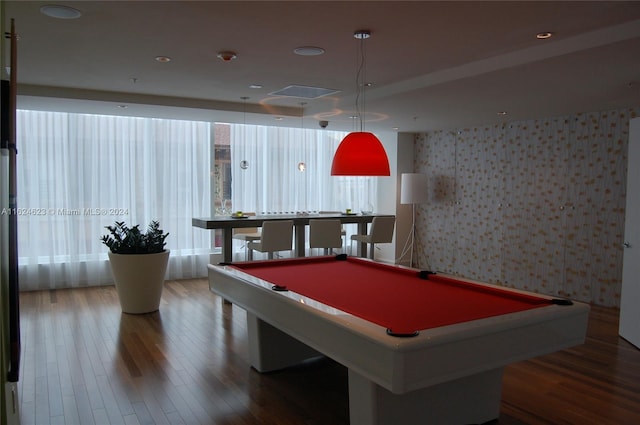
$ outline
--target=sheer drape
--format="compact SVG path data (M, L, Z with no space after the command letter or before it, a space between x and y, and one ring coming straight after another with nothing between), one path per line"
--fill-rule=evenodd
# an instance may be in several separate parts
M105 231L104 227L120 220L146 228L150 220L159 220L163 229L169 232L167 247L172 251L167 278L183 278L205 275L212 233L191 227L191 217L210 215L211 123L30 111L19 111L17 133L19 150L18 163L19 264L22 290L112 283L107 261L107 248L98 240Z
M106 248L99 239L105 232L104 227L120 220L146 227L151 220L159 220L163 229L169 232L167 248L172 251L166 278L187 278L205 275L214 233L192 227L191 218L212 216L213 162L213 123L32 111L18 111L18 148L19 266L22 290L44 289L112 283ZM356 211L369 208L377 180L365 177L332 177L329 172L335 150L346 133L322 130L307 130L257 126L231 125L232 209L268 213L352 209ZM240 161L246 161L247 168L240 168Z
M377 189L377 179L370 177L331 176L331 165L336 149L347 133L334 131L243 125L230 125L232 192L232 201L230 206L233 210L254 211L260 214L302 213L312 213L320 211L344 211L349 208L356 212L376 209L374 193ZM234 247L235 258L242 259L244 251L238 242ZM345 225L346 234L356 233L356 225Z
M343 211L347 208L358 211L376 206L372 195L376 190L376 179L369 177L347 177L330 175L332 159L341 140L346 136L345 132L245 125L231 125L230 133L231 145L232 201L233 209L263 213L311 212L325 210Z

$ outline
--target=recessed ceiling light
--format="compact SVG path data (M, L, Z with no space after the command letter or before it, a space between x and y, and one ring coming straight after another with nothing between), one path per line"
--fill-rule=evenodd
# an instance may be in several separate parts
M261 89L263 86L260 84L251 84L250 83L249 88L254 89Z
M162 63L166 63L171 61L171 58L167 56L157 56L156 55L155 60Z
M554 33L546 31L545 32L541 32L536 34L536 38L539 39L548 39L552 37Z
M503 116L509 114L505 111L501 111L497 112L498 115L502 115Z
M295 48L294 51L295 54L303 56L314 56L321 55L326 52L323 48L312 46L300 46L302 47Z
M129 108L128 107L128 105L120 104L122 105L118 105L117 107L123 109Z
M82 14L79 10L71 7L60 5L51 4L49 5L45 5L40 7L40 11L45 15L53 18L62 19L74 19L79 18Z

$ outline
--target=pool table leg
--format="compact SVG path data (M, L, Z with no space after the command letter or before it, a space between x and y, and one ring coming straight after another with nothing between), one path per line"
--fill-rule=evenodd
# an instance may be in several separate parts
M498 368L462 378L402 394L395 394L385 389L359 374L349 369L349 405L351 425L389 425L458 424L485 423L499 417L503 368Z
M322 354L303 343L292 337L260 319L250 312L247 312L247 328L249 343L249 355L251 364L258 372L267 372L281 369L298 364L305 360L315 357L323 356Z

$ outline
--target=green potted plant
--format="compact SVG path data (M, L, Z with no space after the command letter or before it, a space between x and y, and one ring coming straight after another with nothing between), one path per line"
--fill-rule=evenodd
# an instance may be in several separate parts
M110 249L108 254L111 268L122 309L124 313L139 314L157 311L159 307L170 251L165 249L167 233L163 232L158 221L152 221L145 232L141 231L138 224L130 228L125 222L115 222L115 226L104 226L110 233L101 237L101 241Z

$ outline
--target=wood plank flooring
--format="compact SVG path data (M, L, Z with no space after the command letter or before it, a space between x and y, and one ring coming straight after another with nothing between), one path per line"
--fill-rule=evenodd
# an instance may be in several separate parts
M114 286L21 293L22 358L21 379L19 384L22 424L104 424L323 425L348 425L347 370L329 359L316 360L281 372L261 374L250 368L247 353L245 311L235 306L226 304L209 291L207 279L167 281L159 312L140 316L121 314ZM587 342L582 346L508 366L505 371L501 415L493 424L505 425L528 424L640 424L640 351L617 336L618 310L592 307Z

